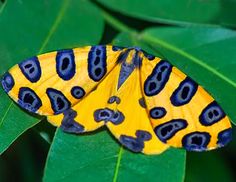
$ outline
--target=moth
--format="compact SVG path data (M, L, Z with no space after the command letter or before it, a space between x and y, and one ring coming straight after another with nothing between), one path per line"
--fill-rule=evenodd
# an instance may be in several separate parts
M145 154L159 154L171 147L182 147L189 151L205 151L225 146L232 139L232 130L229 118L215 100L200 86L193 80L167 61L154 56L137 47L122 47L107 45L98 45L50 52L27 59L11 68L3 77L1 83L6 93L21 107L30 112L46 116L50 123L61 128L64 132L76 134L93 131L105 125L120 143L133 152L141 152Z

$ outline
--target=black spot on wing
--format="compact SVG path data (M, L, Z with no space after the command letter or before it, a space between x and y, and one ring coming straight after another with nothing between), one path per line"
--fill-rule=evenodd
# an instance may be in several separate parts
M123 113L117 110L117 111L112 110L108 108L103 108L105 109L99 109L94 112L94 120L97 122L103 121L106 122L111 122L116 125L117 125L123 122L124 121L124 117Z
M144 97L143 97L139 99L139 105L144 108L148 108L147 107Z
M47 94L50 100L52 109L53 109L54 113L55 114L59 114L67 110L71 107L71 103L69 101L64 95L61 91L51 88L48 88L46 91Z
M36 112L42 105L42 103L40 99L36 93L31 89L27 87L21 87L19 90L18 98L18 102L21 107L31 112Z
M153 96L158 94L164 87L165 85L168 81L170 74L171 74L172 66L169 62L161 60L155 67L152 72L147 78L144 83L144 91L145 95L149 96Z
M5 73L1 80L1 82L2 86L6 93L7 91L7 93L14 87L15 83L14 80L12 76L8 71L7 73Z
M155 119L159 119L165 116L167 112L166 112L165 108L161 107L155 107L151 109L149 113L150 113L151 118Z
M115 102L117 103L115 104L120 104L121 101L119 97L115 96L111 96L108 101L109 104L111 104Z
M217 122L224 118L226 115L220 106L214 101L208 105L202 112L199 117L200 123L203 125L208 126L212 125Z
M71 90L71 95L75 98L77 99L81 99L85 94L85 92L83 88L78 86L74 86Z
M41 75L41 71L40 62L39 62L37 57L33 57L33 58L26 60L18 64L20 69L23 74L29 81L33 83L38 81L40 79Z
M227 128L229 129L226 129L222 131L218 134L218 139L217 143L219 147L222 147L228 144L232 139L232 128Z
M106 46L92 46L89 52L88 57L88 69L89 77L96 82L100 81L106 73L107 72L107 68L106 58L107 60L106 51Z
M142 130L137 130L135 134L136 134L136 137L129 136L125 135L121 135L119 139L120 143L129 149L134 152L141 152L143 150L144 146L144 142L150 140L151 140L152 137L150 133L146 131Z
M61 50L57 52L56 59L56 69L58 76L64 80L70 80L75 74L76 70L75 63L75 59L74 54L72 49L67 49L69 50Z
M195 94L197 90L198 86L196 82L195 82L191 79L188 77L180 83L178 87L173 93L170 98L171 102L174 106L181 106L190 102L192 98Z
M211 137L209 133L205 132L193 132L184 136L182 140L182 144L185 149L189 151L203 151L207 150L207 145L209 144L210 140Z
M84 126L75 121L75 117L77 116L77 112L71 109L66 110L63 114L64 114L64 116L60 127L64 132L77 134L85 132L84 131Z
M188 125L186 120L180 119L174 119L172 120L167 122L159 125L154 128L154 131L158 138L165 143L166 143L168 139L172 138L177 132L187 127L187 125Z

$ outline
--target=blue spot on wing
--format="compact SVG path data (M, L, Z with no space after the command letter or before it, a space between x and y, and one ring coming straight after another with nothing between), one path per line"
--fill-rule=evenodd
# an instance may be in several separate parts
M144 146L144 142L136 139L136 138L130 136L122 135L121 135L119 139L119 140L121 144L129 149L134 152L141 152L143 150Z
M83 88L78 86L74 86L71 90L71 93L73 97L77 99L81 99L85 94L85 92Z
M94 120L97 122L103 121L107 122L111 122L116 125L117 125L123 122L124 121L124 117L123 113L119 111L115 111L108 108L103 108L105 109L99 109L94 112Z
M41 75L41 69L40 64L37 57L33 57L33 58L26 60L18 64L20 69L23 74L29 81L33 83L38 81L40 79Z
M120 104L121 101L119 97L115 96L113 96L109 98L108 103L111 104L115 102L117 103L115 104Z
M15 84L14 80L12 76L8 71L7 73L5 73L1 81L2 86L6 93L7 92L8 93L13 87Z
M137 130L135 134L136 134L138 140L145 141L151 140L152 136L149 132L142 130Z
M140 106L144 108L148 108L147 107L144 97L143 97L138 100L140 101L138 101Z
M123 50L124 48L125 47L117 46L112 46L112 50L115 51Z
M150 110L150 114L151 118L155 119L159 119L165 116L167 112L166 112L165 108L161 107L155 107Z
M152 72L147 78L144 83L144 91L145 95L149 96L153 96L158 94L164 87L168 80L171 73L172 67L172 66L169 62L161 60L155 67Z
M188 77L183 81L182 81L178 87L173 93L170 99L172 104L175 106L181 106L190 102L192 98L195 94L197 90L198 86L196 82L195 82L191 79Z
M70 49L66 50L61 50L57 52L56 59L56 69L58 76L64 80L70 80L75 74L75 69L76 71L75 64L75 59L74 55L73 50Z
M50 100L52 109L53 109L54 113L55 114L59 114L67 110L71 107L71 103L69 101L64 95L61 91L51 88L48 88L46 91L47 94Z
M207 150L207 145L209 144L210 140L211 137L209 133L205 132L193 132L184 136L182 140L182 144L185 149L189 151L203 151Z
M106 51L106 47L104 46L92 46L89 52L88 57L88 69L89 77L96 82L101 80L106 73L107 72L107 68L106 58L107 60Z
M42 105L42 103L40 99L36 93L31 89L27 87L21 87L19 90L18 98L18 102L21 107L31 112L36 112Z
M120 143L129 149L134 152L141 152L143 150L144 146L144 142L150 140L151 140L152 137L150 133L146 131L142 130L137 130L135 134L136 134L136 137L129 136L125 135L121 135L119 139Z
M77 116L77 112L71 109L69 109L63 113L64 115L64 119L63 117L62 123L60 127L64 132L77 134L85 132L84 131L84 126L83 126L77 122L76 122L74 118Z
M103 109L99 109L94 112L94 117L95 121L99 122L102 121L108 122L112 116L113 115L113 111L111 109L107 108Z
M228 128L228 129L221 131L218 135L218 139L217 143L219 147L222 147L228 144L232 139L232 128Z
M214 101L211 103L204 109L199 117L200 123L206 126L209 126L214 124L215 123L216 123L225 117L226 115L219 105Z
M159 125L154 128L154 131L158 138L165 143L166 143L168 139L172 138L177 132L187 127L188 124L187 124L186 120L180 119L174 119L172 120L167 122Z
M144 51L142 51L146 58L151 61L155 59L155 56L148 53Z

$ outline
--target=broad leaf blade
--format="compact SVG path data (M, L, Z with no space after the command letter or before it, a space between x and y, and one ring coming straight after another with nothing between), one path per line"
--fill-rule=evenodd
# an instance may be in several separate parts
M151 181L174 181L172 182L182 181L184 177L185 161L185 152L182 150L171 149L160 155L149 156L141 154L136 154L120 147L116 140L111 137L106 131L95 132L88 135L81 135L77 136L63 133L59 128L56 133L49 153L45 170L44 179L45 182L54 181L72 181L80 179L83 181L122 181L127 182L131 180L140 181L146 180Z
M236 92L236 82L235 65L236 55L234 54L236 50L235 43L236 45L236 33L231 30L216 28L180 28L173 27L169 28L155 28L144 31L141 39L147 44L152 47L152 49L162 53L169 61L190 76L212 94L215 99L220 103L233 122L236 123L235 110L232 108L236 108L236 94L232 94Z
M97 0L102 4L116 11L126 15L145 20L155 22L184 25L189 24L201 24L214 25L221 24L234 27L236 26L235 13L236 3L232 1L220 0L209 1L193 0L183 0L179 1L167 0L151 0L147 1L143 0Z
M15 140L24 132L28 129L28 128L33 126L39 122L39 119L37 119L27 114L11 101L3 90L4 89L0 88L0 99L1 97L0 106L0 154L1 154L8 148L11 143ZM18 112L17 117L16 116L16 112L17 114Z
M3 64L0 68L0 76L6 71L6 69L23 60L29 57L34 56L40 53L55 50L69 48L78 46L94 44L98 42L102 36L103 26L104 23L99 11L95 6L87 1L80 0L76 1L65 0L59 2L55 0L39 2L35 2L28 0L21 1L7 1L6 5L1 14L0 15L0 26L1 30L0 37L0 57Z
M0 37L0 59L1 63L0 70L0 75L7 71L13 65L27 58L46 51L77 46L94 44L98 42L102 35L104 23L99 10L87 1L80 0L78 1L71 1L67 0L59 2L55 0L51 1L34 2L30 0L23 0L21 1L7 1L4 8L0 14L0 26L1 30ZM0 108L1 108L0 115L0 136L1 140L0 149L1 154L21 133L35 125L39 120L28 115L22 110L12 103L12 102L1 89Z
M233 175L232 170L228 164L228 160L222 156L224 154L217 151L212 152L198 153L190 153L187 157L186 172L186 176L185 181L188 182L198 182L200 181L205 182L209 181L220 182L224 181L225 182L233 182Z

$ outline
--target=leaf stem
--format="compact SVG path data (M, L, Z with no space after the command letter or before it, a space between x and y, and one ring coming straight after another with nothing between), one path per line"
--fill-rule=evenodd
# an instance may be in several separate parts
M116 182L118 177L119 169L120 165L123 152L123 147L120 147L120 149L118 155L116 166L113 179L113 182Z

